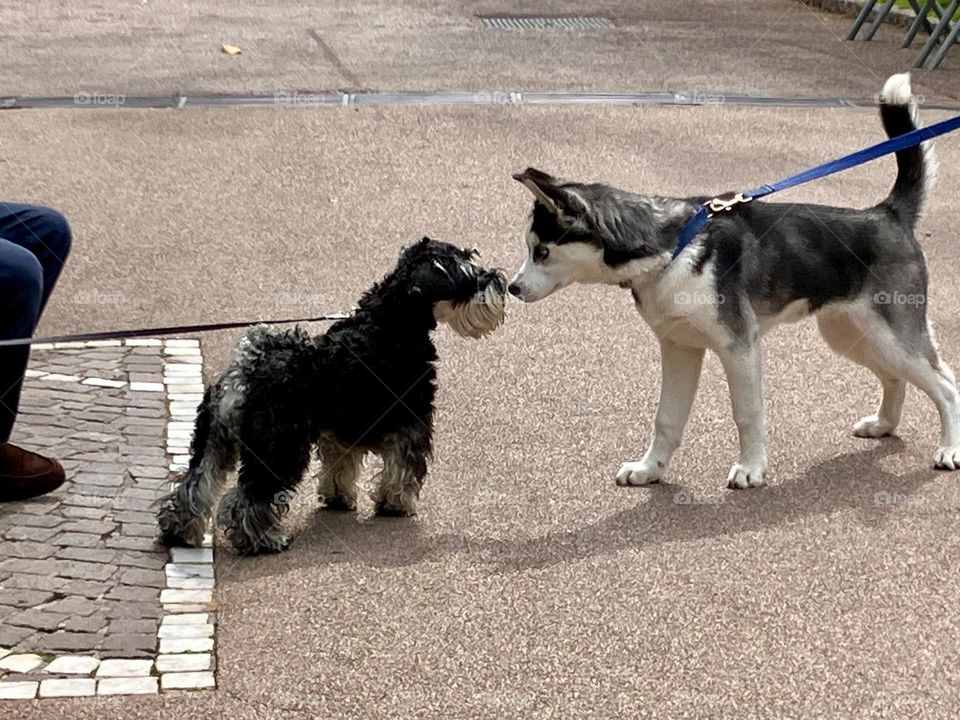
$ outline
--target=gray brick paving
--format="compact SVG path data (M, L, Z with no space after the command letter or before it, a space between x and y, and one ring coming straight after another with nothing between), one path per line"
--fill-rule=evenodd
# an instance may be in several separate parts
M13 441L60 459L67 471L68 483L50 495L29 501L0 504L0 689L9 688L11 693L82 695L97 693L156 692L157 682L148 672L165 674L164 688L200 688L214 685L215 658L208 655L198 664L184 645L183 655L164 655L164 668L151 669L160 649L161 621L168 617L177 625L200 621L186 614L184 605L172 602L164 609L160 593L169 587L165 567L171 558L168 550L155 544L154 502L171 487L171 458L166 451L166 428L170 421L164 377L164 346L154 343L98 347L35 347ZM92 675L101 660L111 663L140 663L129 679L94 680ZM77 681L77 675L57 674L56 668L76 665L78 656L95 656L80 663L88 680ZM27 657L32 651L43 661L35 668L2 659ZM212 564L202 565L202 575L212 577ZM46 671L52 654L59 659Z

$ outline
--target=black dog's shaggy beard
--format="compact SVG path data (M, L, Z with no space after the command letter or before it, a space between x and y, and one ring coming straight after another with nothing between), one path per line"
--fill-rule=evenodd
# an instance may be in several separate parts
M287 332L271 332L261 325L251 329L236 348L232 362L217 384L208 388L199 407L189 468L182 483L163 501L158 516L162 542L168 545L200 545L214 501L229 471L240 465L238 484L223 496L217 518L237 551L248 554L283 550L290 542L279 526L315 446L320 461L319 494L329 509L355 509L363 457L369 451L381 456L384 466L371 496L380 514L413 515L431 455L437 353L430 336L440 319L465 336L480 337L503 322L505 279L501 273L488 271L473 263L474 252L426 239L404 251L395 270L362 296L352 316L333 324L325 335L313 337L298 328Z

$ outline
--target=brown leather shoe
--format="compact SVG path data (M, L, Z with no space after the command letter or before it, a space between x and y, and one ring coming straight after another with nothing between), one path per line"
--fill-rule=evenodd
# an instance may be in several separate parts
M22 500L45 494L61 486L65 480L64 468L56 461L23 449L9 443L0 445L0 502Z

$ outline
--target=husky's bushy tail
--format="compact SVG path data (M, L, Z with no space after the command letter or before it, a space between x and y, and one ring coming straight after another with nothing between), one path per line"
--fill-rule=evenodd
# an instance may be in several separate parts
M912 229L921 213L926 196L935 181L936 163L931 144L928 142L896 152L898 172L893 189L884 202L905 226ZM886 82L879 98L882 123L889 137L897 137L918 128L917 103L912 94L909 73L892 75Z

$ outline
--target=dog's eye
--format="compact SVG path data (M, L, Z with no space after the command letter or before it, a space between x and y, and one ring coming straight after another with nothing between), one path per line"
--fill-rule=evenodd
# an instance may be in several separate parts
M537 262L541 262L545 260L549 255L549 248L541 244L534 247L533 252L533 259Z

